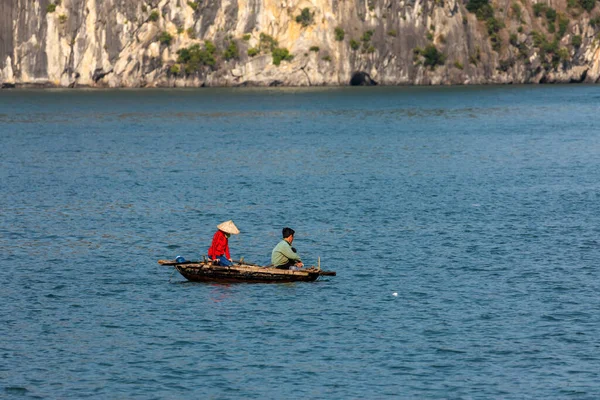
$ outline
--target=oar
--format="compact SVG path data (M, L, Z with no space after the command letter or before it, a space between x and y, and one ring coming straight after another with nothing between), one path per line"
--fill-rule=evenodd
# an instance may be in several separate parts
M184 264L198 264L206 262L206 261L197 260L195 261L190 261L190 260L182 262L178 262L174 260L158 260L158 263L165 266L170 266Z
M318 271L319 275L324 276L336 276L336 272L334 271Z

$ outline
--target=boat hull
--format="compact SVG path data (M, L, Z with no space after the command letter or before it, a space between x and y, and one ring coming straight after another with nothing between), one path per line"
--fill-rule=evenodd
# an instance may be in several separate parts
M276 283L305 282L316 281L321 274L319 270L315 270L295 271L272 268L249 266L240 265L231 267L216 266L209 263L200 263L198 264L178 264L174 265L178 272L189 281L198 282L210 282L233 283L245 282L248 283Z

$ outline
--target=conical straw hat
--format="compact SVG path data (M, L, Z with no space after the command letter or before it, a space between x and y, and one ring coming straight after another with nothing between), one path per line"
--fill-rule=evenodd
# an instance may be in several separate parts
M222 231L231 234L238 234L240 233L238 229L235 225L232 220L229 220L218 225L217 228Z

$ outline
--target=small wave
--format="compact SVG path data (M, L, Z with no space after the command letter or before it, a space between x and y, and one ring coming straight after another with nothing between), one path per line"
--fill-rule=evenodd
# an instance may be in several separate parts
M102 323L104 324L100 324L101 327L111 329L121 329L122 327L118 325L112 324Z
M27 388L18 386L9 386L5 388L5 392L12 394L25 394L29 392L29 391Z
M460 354L465 354L468 352L461 350L446 348L437 348L436 351L437 353L441 353Z

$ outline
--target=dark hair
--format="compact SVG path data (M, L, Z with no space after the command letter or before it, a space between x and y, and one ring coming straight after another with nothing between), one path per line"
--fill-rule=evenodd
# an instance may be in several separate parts
M290 236L295 234L295 231L292 229L288 227L284 227L282 231L283 238L286 238Z

